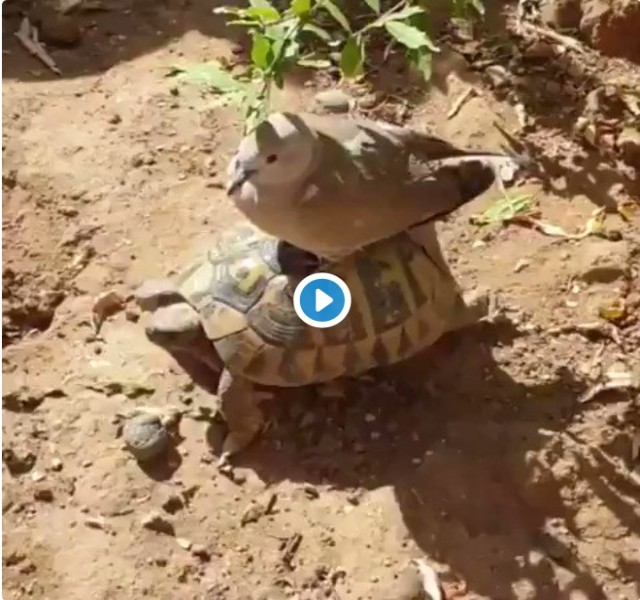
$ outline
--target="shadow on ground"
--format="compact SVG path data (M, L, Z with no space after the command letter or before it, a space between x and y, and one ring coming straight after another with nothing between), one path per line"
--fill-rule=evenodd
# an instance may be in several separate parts
M345 490L393 486L405 524L419 547L428 555L450 565L453 573L466 582L468 591L492 598L515 598L514 586L527 579L535 588L536 599L568 598L570 590L579 590L592 599L604 597L592 576L584 569L569 542L574 517L560 495L562 486L540 457L550 452L553 463L553 437L566 429L582 387L564 371L547 384L529 387L513 380L492 358L491 347L499 342L495 327L486 325L447 336L430 351L393 371L403 379L428 382L428 393L411 397L380 389L379 385L353 384L357 401L307 400L277 403L270 431L263 440L238 459L238 463L253 469L265 480L274 483L285 480L328 485ZM566 536L555 537L548 527L549 520L566 523ZM556 568L567 570L571 583L560 591ZM539 554L532 555L531 548L540 548Z
M241 29L226 26L224 18L213 14L211 9L220 4L231 5L239 3L232 0L223 3L207 0L167 0L160 2L149 0L101 0L97 2L80 2L78 9L70 13L69 18L81 32L78 46L65 48L49 44L48 49L61 70L64 78L74 78L103 72L120 63L128 61L163 47L190 31L198 31L208 37L236 41L240 39ZM45 18L55 22L56 16L46 8L48 4L46 0L37 0L30 4L22 0L10 0L2 4L3 18L3 78L30 81L42 81L58 77L24 49L13 35L19 26L22 14L27 13L36 21L42 13Z

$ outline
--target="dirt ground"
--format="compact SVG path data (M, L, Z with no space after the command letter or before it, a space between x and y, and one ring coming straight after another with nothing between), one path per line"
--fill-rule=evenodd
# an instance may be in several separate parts
M448 31L448 47L437 60L433 83L424 95L405 100L406 80L392 59L370 85L350 87L363 113L430 129L467 147L494 148L505 139L493 125L497 121L524 143L539 171L526 185L535 195L541 220L579 232L598 206L606 207L605 235L566 240L519 224L479 227L469 221L497 198L495 190L438 226L448 259L464 286L486 285L497 295L501 318L444 338L428 352L388 373L412 386L407 394L363 380L344 401L319 400L301 392L284 394L271 407L271 428L239 460L234 481L216 471L207 419L182 419L178 449L161 463L144 471L122 447L116 414L140 405L210 407L213 401L169 357L146 340L133 305L109 319L97 336L90 317L94 297L108 289L127 295L145 278L163 276L185 267L216 233L240 219L221 190L226 162L241 132L237 113L213 106L211 94L162 76L172 64L223 57L238 61L239 47L203 0L82 2L62 26L51 13L38 17L63 76L57 77L24 50L13 36L23 5L15 0L3 4L3 597L67 600L318 598L409 600L400 583L411 558L424 557L440 574L446 598L639 600L640 594L640 470L637 459L640 424L636 381L640 374L639 213L631 204L638 195L638 105L625 90L640 89L640 67L615 52L632 49L637 29L604 57L581 41L578 51L555 39L514 34L514 6L489 11L490 37ZM324 75L289 83L276 106L308 107L317 90L334 84ZM174 531L160 534L141 525L156 510ZM612 301L625 304L625 315L611 323L599 315ZM603 35L618 22L610 15L596 27L578 29ZM470 85L475 88L454 116L445 116ZM583 3L584 13L593 20L594 2Z

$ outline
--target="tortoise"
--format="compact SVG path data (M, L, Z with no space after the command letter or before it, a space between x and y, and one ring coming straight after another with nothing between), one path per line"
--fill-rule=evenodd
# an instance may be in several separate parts
M472 299L465 298L441 255L432 222L416 234L406 232L373 244L325 269L347 283L353 297L350 312L342 322L329 328L314 328L304 323L294 311L293 293L298 282L314 268L308 254L287 245L247 223L219 236L203 257L172 281L150 279L137 289L135 298L144 313L146 338L175 356L188 356L218 375L219 410L228 427L219 464L225 464L230 456L245 448L262 428L262 414L259 405L261 387L295 387L329 382L342 377L355 377L375 367L388 365L410 357L437 341L446 331L469 325L487 314L488 298L486 292L472 291Z

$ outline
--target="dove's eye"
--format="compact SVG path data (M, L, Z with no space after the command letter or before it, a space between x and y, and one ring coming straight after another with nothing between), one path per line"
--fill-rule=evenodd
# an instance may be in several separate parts
M276 154L271 154L266 157L266 162L269 164L271 164L277 161L278 157Z

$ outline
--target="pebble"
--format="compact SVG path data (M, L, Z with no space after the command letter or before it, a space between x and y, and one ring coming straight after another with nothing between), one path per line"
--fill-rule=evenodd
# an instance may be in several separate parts
M640 168L640 131L637 127L627 126L622 130L617 139L617 145L623 156L624 161L631 166Z
M192 547L192 542L189 540L185 538L179 538L181 537L177 538L176 537L176 541L179 546L185 550L189 551Z
M34 471L31 475L31 479L35 482L39 482L44 480L46 476L43 472L38 471Z
M314 100L317 106L327 112L334 113L348 113L354 102L352 97L339 89L323 90L315 95Z
M358 99L358 106L363 109L373 109L378 103L380 99L378 94L372 93L364 96Z
M51 462L51 468L52 470L57 472L62 470L63 466L63 465L62 461L58 458L53 458Z
M167 446L169 439L169 435L162 423L159 415L143 414L134 417L128 420L123 427L122 436L128 450L137 460L142 461L149 460L157 456L164 451Z
M209 551L204 545L200 544L193 544L191 548L191 553L195 556L201 560L205 562L209 561L211 557L211 553Z
M170 535L174 535L174 529L172 523L161 515L158 511L151 511L142 518L140 522L143 527L150 530Z
M509 82L510 76L508 72L505 68L500 65L490 65L485 69L485 73L488 77L493 85L498 87L506 84Z
M34 499L39 501L46 502L52 502L54 498L53 492L50 488L46 487L40 487L35 489L33 493Z
M121 123L122 119L120 115L116 113L112 113L108 119L108 123L111 124L117 124Z
M316 487L311 484L307 483L303 485L303 490L306 496L311 499L315 499L319 497L319 493Z
M520 259L515 265L513 271L516 273L518 273L526 268L530 265L530 261L526 259Z

